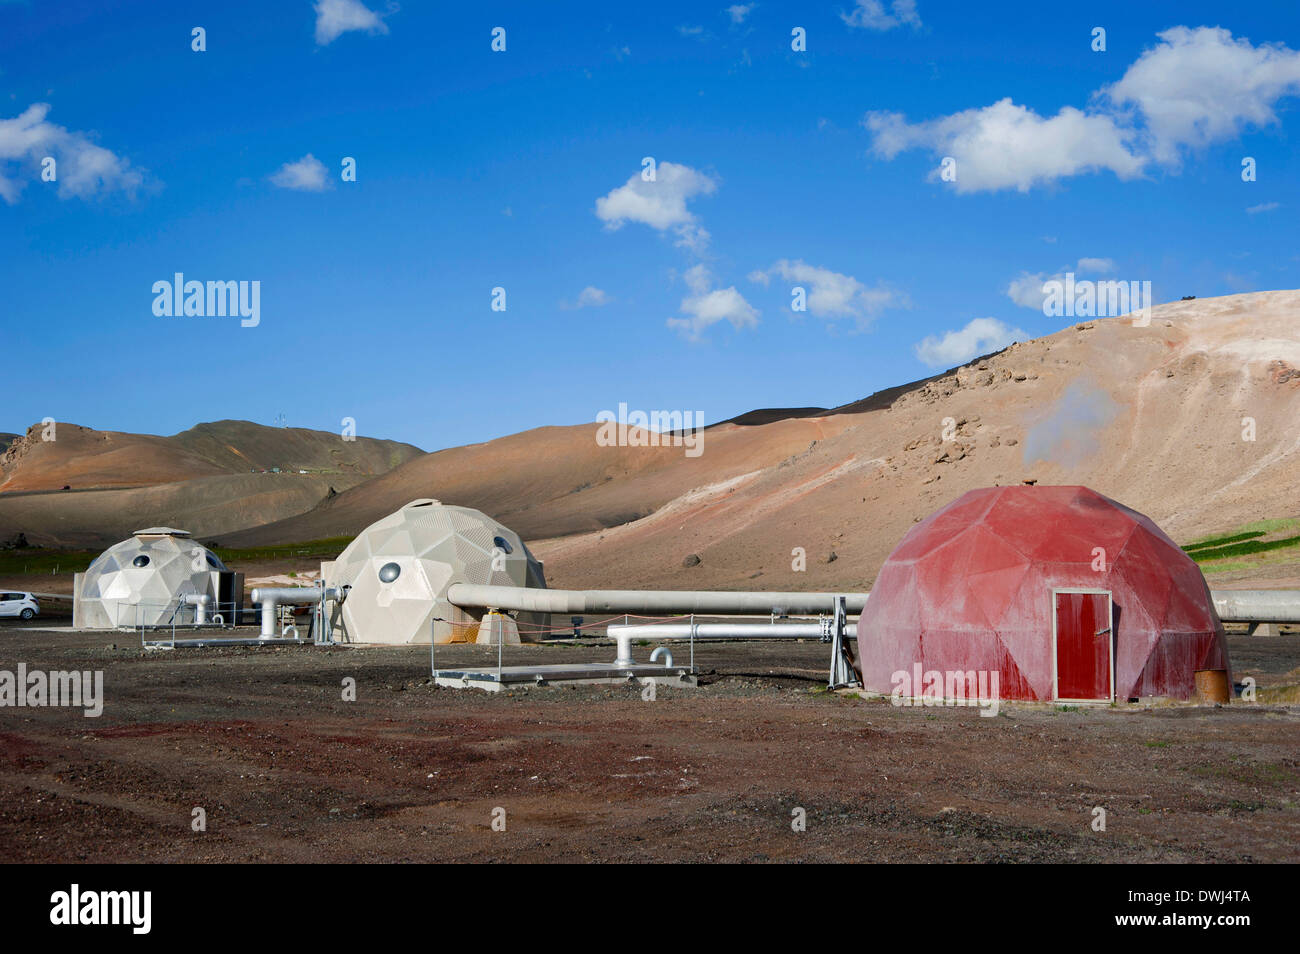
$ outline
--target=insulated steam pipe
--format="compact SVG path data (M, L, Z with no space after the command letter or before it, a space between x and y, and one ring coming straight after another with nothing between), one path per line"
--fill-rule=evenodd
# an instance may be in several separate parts
M610 638L665 639L689 639L693 630L695 639L803 638L821 638L823 625L816 623L674 623L644 625L614 624L607 627L607 634ZM846 626L847 635L856 636L857 624L849 622Z
M255 604L261 604L261 638L266 639L278 637L275 628L277 607L282 604L300 605L317 603L323 597L320 585L309 587L261 587L253 589L251 593L251 601ZM340 598L341 591L333 586L324 589L324 599L337 602Z
M185 604L195 606L195 614L194 625L204 625L206 621L207 608L209 601L209 596L206 594L199 594L192 593L183 595L182 600Z
M448 588L447 600L456 606L473 608L488 607L504 610L566 614L598 613L659 615L676 614L723 615L812 615L833 613L836 594L831 593L612 590L563 590L510 586L455 583ZM847 594L847 612L855 615L861 612L868 594Z
M196 604L195 613L195 621L196 625L202 625L206 624L208 598L205 593Z
M1300 623L1300 590L1226 590L1212 591L1211 595L1215 609L1222 621L1272 623Z
M636 639L659 640L683 640L691 638L694 629L694 639L819 638L823 635L821 623L673 623L640 625L616 624L607 627L607 636L617 643L615 666L631 666L635 661L632 656L632 641ZM846 636L856 636L857 623L847 623Z
M834 593L607 590L579 591L455 583L448 588L448 600L456 606L566 614L595 613L733 615L807 615L830 614L834 609ZM1300 590L1221 590L1210 593L1217 612L1224 621L1300 623ZM847 594L847 613L860 615L869 594Z

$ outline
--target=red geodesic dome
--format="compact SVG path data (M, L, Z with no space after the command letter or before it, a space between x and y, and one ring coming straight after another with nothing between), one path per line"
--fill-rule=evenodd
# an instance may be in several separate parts
M1193 698L1198 670L1224 670L1231 679L1223 627L1214 609L1208 587L1197 565L1147 517L1082 486L1019 486L973 489L912 528L882 566L859 622L857 640L864 688L883 693L894 691L897 672L998 672L1001 699L1044 700L1078 697L1058 690L1058 664L1074 666L1081 645L1088 665L1113 665L1112 696L1116 701L1144 697ZM1079 601L1105 601L1098 591L1109 591L1113 631L1103 615L1086 608L1081 623Z

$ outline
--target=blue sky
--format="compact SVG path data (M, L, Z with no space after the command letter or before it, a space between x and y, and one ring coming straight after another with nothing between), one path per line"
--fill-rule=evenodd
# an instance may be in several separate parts
M20 431L45 417L107 429L171 434L204 420L235 418L335 430L350 416L361 433L439 449L545 425L591 421L605 408L699 410L711 422L757 407L841 404L1066 323L1034 306L1033 291L1058 272L1152 282L1156 301L1296 286L1300 113L1300 14L1294 4L1092 3L1057 12L1040 3L977 4L898 0L789 4L451 4L292 0L257 3L18 2L0 2L0 316L8 356L0 430ZM227 317L156 317L152 286L182 271L187 279L261 282L258 327ZM956 182L934 176L944 156L956 158ZM810 293L807 312L790 310L794 285ZM340 181L342 158L356 158L356 182ZM1256 159L1257 181L1242 182L1244 156ZM44 157L56 158L57 180L41 181ZM506 311L491 310L493 287L506 289ZM192 51L192 27L206 30L206 51ZM793 27L805 29L807 51L791 50ZM641 180L644 156L656 159L655 182ZM496 26L506 29L504 52L490 49ZM1106 29L1106 51L1091 49L1096 26Z

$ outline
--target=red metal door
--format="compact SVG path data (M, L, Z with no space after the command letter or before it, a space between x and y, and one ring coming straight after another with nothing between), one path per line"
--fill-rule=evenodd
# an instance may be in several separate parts
M1109 593L1056 592L1055 596L1056 646L1056 698L1064 700L1110 700L1112 672L1111 598Z

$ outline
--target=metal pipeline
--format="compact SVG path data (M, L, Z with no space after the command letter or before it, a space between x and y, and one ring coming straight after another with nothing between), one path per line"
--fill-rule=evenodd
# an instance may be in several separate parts
M1300 623L1300 590L1226 590L1212 591L1211 595L1215 609L1222 621L1273 623Z
M261 587L253 589L251 593L251 601L255 604L261 604L261 639L277 638L275 629L277 606L282 605L307 605L319 602L322 597L322 589L320 585L308 587ZM324 590L324 599L337 602L340 598L341 589L327 586Z
M598 613L660 615L683 614L714 615L813 615L833 613L835 593L816 593L741 591L560 590L511 586L454 583L448 589L447 600L456 606L564 614ZM867 599L867 593L847 594L847 611L852 614L860 613Z
M613 624L607 627L607 633L610 638L626 635L630 638L659 639L691 639L693 629L695 639L803 638L820 638L824 633L820 622L802 623L660 623L643 625L627 624ZM856 635L857 624L850 622L846 627L848 635Z
M183 594L182 602L187 605L191 605L195 607L195 612L194 625L205 625L207 612L207 608L210 597L206 594L192 594Z
M633 666L632 643L633 639L665 640L708 639L744 639L767 638L785 639L808 638L819 639L823 634L822 623L672 623L643 625L617 624L607 626L607 636L615 640L617 648L615 666ZM857 623L846 623L846 635L856 637Z
M725 615L815 615L832 613L835 593L612 590L561 590L508 586L455 583L448 588L447 599L456 606L566 614L599 613L661 615L670 614ZM1221 590L1210 593L1217 611L1224 621L1300 622L1300 590ZM847 594L847 613L860 615L869 594Z

